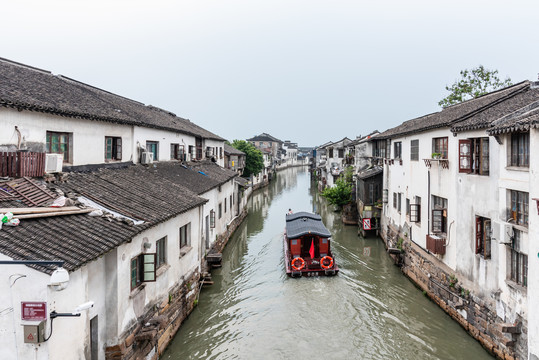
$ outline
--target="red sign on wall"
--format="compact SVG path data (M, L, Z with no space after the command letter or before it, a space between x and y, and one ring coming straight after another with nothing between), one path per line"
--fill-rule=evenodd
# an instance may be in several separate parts
M46 320L47 318L46 306L46 302L21 302L21 320L39 321Z
M371 219L369 218L364 218L363 221L363 230L371 230Z

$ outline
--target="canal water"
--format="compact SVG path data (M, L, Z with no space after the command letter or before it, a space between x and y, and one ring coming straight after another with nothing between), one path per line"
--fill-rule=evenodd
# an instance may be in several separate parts
M161 359L376 359L493 359L486 351L456 323L401 274L388 256L380 239L358 237L356 226L343 226L338 215L317 193L305 168L293 168L278 173L275 179L267 188L257 191L249 201L249 215L231 239L223 253L223 267L212 271L213 285L202 289L197 307L185 321ZM332 248L341 272L336 277L288 278L284 272L282 239L285 223L285 215L289 208L295 211L313 211L320 214L333 235Z

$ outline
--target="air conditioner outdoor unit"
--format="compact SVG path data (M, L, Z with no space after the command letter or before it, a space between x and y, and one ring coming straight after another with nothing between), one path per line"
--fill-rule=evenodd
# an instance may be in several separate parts
M57 173L62 171L63 161L63 154L46 154L45 165L45 172L48 173Z
M142 152L141 159L141 164L149 164L153 162L153 152Z

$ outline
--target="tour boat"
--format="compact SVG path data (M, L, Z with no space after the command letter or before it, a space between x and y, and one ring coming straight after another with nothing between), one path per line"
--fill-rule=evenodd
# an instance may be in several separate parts
M288 275L294 277L308 276L331 275L337 274L339 270L330 248L331 233L324 225L320 216L309 212L299 212L286 215L286 226L284 236L285 267Z

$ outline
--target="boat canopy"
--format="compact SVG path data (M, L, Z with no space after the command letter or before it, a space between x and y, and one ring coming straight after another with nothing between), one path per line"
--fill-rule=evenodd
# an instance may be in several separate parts
M320 216L312 213L306 212L298 212L290 215L286 215L286 233L288 238L291 239L300 237L304 235L313 235L322 237L327 238L331 237L331 233L329 231L324 225Z

